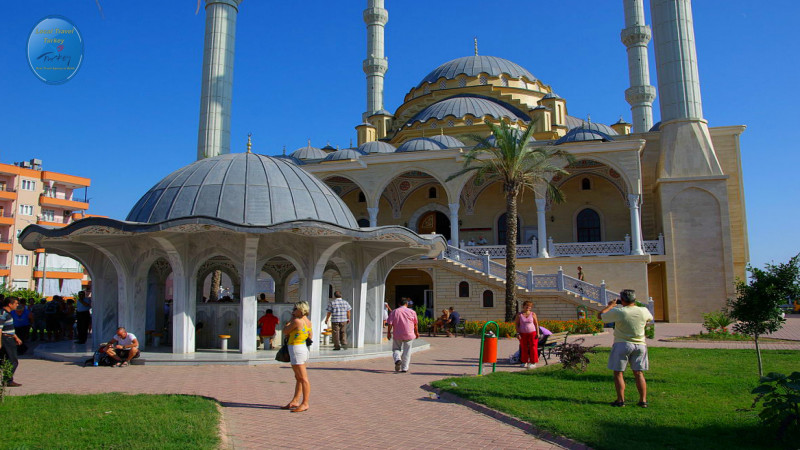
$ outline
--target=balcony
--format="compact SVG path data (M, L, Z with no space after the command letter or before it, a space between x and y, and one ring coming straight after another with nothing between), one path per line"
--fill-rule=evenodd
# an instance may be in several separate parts
M10 240L0 240L0 252L7 252L12 250L13 246L13 241L9 239Z
M50 226L57 227L62 227L67 225L72 222L69 217L63 218L59 216L45 215L40 215L37 219L37 224L40 225Z
M631 245L630 238L626 235L625 241L580 242L558 243L554 242L552 238L548 239L547 248L550 257L610 256L631 254ZM464 246L463 249L477 255L487 255L491 258L506 258L506 246L477 245L475 246ZM663 235L659 235L659 239L650 241L643 241L643 247L644 253L652 255L665 255ZM539 249L535 237L530 245L517 245L517 258L537 258Z
M15 214L11 213L0 212L0 225L13 225L14 223L14 215Z
M84 268L67 268L47 267L45 272L41 267L36 267L33 273L33 278L43 278L45 274L50 279L82 279L84 276Z
M12 200L12 201L17 199L17 193L15 189L5 186L7 185L0 184L0 200Z
M67 199L63 193L57 193L53 197L51 193L45 193L40 195L39 202L40 206L45 207L52 207L70 210L86 210L90 207L87 202L83 202Z
M80 177L76 176L63 174L50 171L41 171L41 177L43 181L53 181L66 186L72 189L77 189L91 186L91 182L89 178Z
M0 276L9 276L10 274L10 266L6 265L0 265Z

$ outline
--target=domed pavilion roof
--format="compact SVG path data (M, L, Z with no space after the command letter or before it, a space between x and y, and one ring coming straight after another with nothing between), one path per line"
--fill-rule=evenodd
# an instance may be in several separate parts
M460 140L451 136L446 135L442 135L432 136L429 138L443 145L447 148L461 148L466 145Z
M536 78L527 70L517 64L502 58L490 56L478 55L473 55L452 60L441 65L428 74L419 84L420 86L425 83L431 83L435 82L441 78L450 79L455 79L458 75L477 76L481 73L485 73L491 76L499 76L504 73L513 78L519 78L524 77L531 81L536 81Z
M427 151L434 151L446 149L447 145L428 137L421 137L408 140L402 144L397 148L396 152L404 152Z
M432 118L439 120L448 116L452 116L460 119L469 114L475 117L480 118L486 116L490 116L498 119L507 118L513 121L523 120L528 121L529 117L520 111L512 111L510 105L503 105L495 100L477 96L469 95L458 95L437 102L425 108L406 123L411 125L415 122L424 122Z
M379 153L392 153L396 151L396 148L390 144L380 141L372 141L363 144L356 149L364 154Z
M565 143L574 142L597 141L610 141L614 140L613 138L604 132L593 129L581 127L577 127L569 131L562 137L555 142L555 145L559 145Z
M340 149L342 150L335 151L327 155L324 159L324 161L342 161L357 160L364 154L354 149Z
M296 150L289 155L300 160L306 160L323 159L329 154L322 149L311 146L310 141L306 147L302 147Z
M233 153L200 160L173 172L159 182L143 195L130 212L126 220L143 223L157 223L174 219L196 216L216 218L240 225L268 226L293 220L316 220L335 224L349 228L358 228L357 221L342 200L322 181L293 164L283 159L249 153Z

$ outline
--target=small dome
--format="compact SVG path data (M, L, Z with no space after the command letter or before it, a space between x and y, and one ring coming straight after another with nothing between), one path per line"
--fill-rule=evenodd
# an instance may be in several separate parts
M327 153L333 152L337 150L336 148L330 145L330 143L329 142L326 146L321 148L321 150L325 151Z
M462 148L465 146L463 142L451 136L445 135L439 135L429 138L445 146L445 148Z
M486 116L490 116L498 119L507 118L513 121L517 121L521 120L528 121L529 117L520 111L508 105L501 104L495 100L471 95L459 95L442 100L427 107L415 115L412 119L407 122L407 126L416 122L425 122L432 118L440 120L448 116L452 116L460 119L464 117L468 114L479 118Z
M541 99L562 99L560 96L553 92L552 92L545 94L545 96Z
M562 137L555 142L555 145L559 145L564 143L592 141L611 141L615 139L603 132L593 129L578 127L569 131Z
M516 128L513 132L514 135L517 140L521 139L523 135L523 131ZM490 135L486 140L489 145L494 146L496 142L496 139L494 135ZM532 135L528 142L532 142L535 141L535 140Z
M649 132L656 132L660 131L661 120L658 122L657 122L650 128Z
M430 151L441 150L447 148L445 145L431 138L423 138L421 137L408 140L397 148L396 152Z
M598 131L605 134L611 136L615 136L619 134L609 126L604 124L586 121L569 116L567 115L566 124L569 129L581 128L591 130Z
M377 115L381 115L392 116L393 118L393 114L390 112L384 109L381 109L371 114L369 117L372 117Z
M289 155L279 155L277 156L273 156L273 158L278 158L282 160L290 162L296 165L303 165L306 163L305 162Z
M199 160L168 175L141 197L127 217L126 221L149 223L157 223L174 219L201 216L211 217L242 225L268 226L279 223L297 220L317 220L351 228L358 228L357 222L349 209L337 194L319 179L284 159L249 153L233 153Z
M524 77L531 81L536 81L536 78L527 70L517 64L502 58L490 56L477 55L460 58L444 63L431 72L417 85L420 86L425 83L433 83L441 78L450 79L454 79L459 75L466 75L472 77L477 76L482 73L486 73L490 76L499 76L502 74L506 74L513 78L519 78Z
M305 147L300 148L291 153L290 156L302 160L307 160L322 159L326 157L327 153L321 149L311 146L310 141L309 144Z
M362 153L354 149L344 149L335 151L327 155L324 159L324 161L341 161L358 160L362 154Z
M358 147L357 150L364 154L379 153L394 153L397 149L393 146L385 142L379 141L371 141L373 142L368 142Z

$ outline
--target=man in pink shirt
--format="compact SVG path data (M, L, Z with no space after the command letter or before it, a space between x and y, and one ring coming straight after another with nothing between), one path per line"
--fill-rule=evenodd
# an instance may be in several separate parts
M388 329L387 334L387 338L392 340L393 357L395 362L395 371L404 373L408 372L410 362L412 343L413 339L419 338L417 315L415 311L407 307L408 303L408 299L404 298L400 300L400 306L392 311L387 320ZM392 334L394 329L394 337Z

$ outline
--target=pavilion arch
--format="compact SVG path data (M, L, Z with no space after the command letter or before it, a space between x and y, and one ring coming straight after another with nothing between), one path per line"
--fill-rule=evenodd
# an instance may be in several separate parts
M207 277L217 270L219 270L230 278L233 285L233 291L231 297L235 300L241 300L241 285L242 283L241 272L232 260L226 256L218 255L214 255L204 260L198 267L196 272L197 276L196 281L197 288L196 295L196 301L200 301L205 293L203 289Z
M592 154L577 158L574 164L579 163L582 161L594 162L606 166L610 169L619 174L621 180L624 188L623 196L632 193L637 193L641 190L638 187L640 183L638 182L634 183L631 179L629 173L615 162L601 155ZM564 177L564 181L586 171L579 170L581 171L572 172L566 177ZM568 171L569 171L569 164L564 161L561 167Z
M150 263L147 269L146 310L145 327L147 331L162 333L164 338L160 341L164 343L171 342L169 324L171 322L167 314L167 309L164 305L173 298L167 298L168 282L173 272L172 267L167 257L161 256Z
M443 213L448 217L450 212L448 208L440 204L436 203L430 203L419 208L415 211L411 215L408 220L408 228L416 232L418 228L417 223L424 213L435 211Z
M368 200L371 198L377 202L381 197L391 182L408 172L416 172L423 173L433 178L436 182L442 186L446 194L446 199L447 203L455 203L458 199L450 185L445 180L449 174L444 176L431 170L420 166L401 166L401 167L387 174L386 175L383 182L371 193L372 195L367 194Z
M342 198L342 194L335 189L335 187L330 185L330 180L334 178L341 178L346 180L355 185L356 188L365 195L367 204L371 205L375 198L372 197L372 193L367 190L356 178L347 174L335 173L337 174L331 174L322 179L321 181L330 187ZM345 193L349 195L349 192Z

